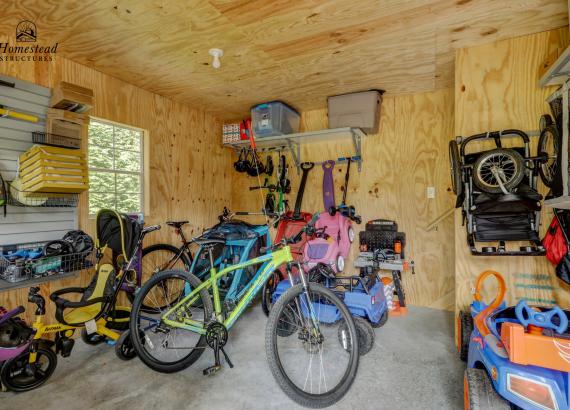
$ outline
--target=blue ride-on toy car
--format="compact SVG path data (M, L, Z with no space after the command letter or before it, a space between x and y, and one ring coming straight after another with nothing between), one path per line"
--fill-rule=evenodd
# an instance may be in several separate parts
M319 282L333 290L343 301L353 315L357 331L359 343L359 351L361 355L368 353L373 347L375 338L374 329L383 326L388 318L388 308L382 281L375 275L344 277L338 277L330 266L320 263L308 271L309 282ZM327 323L333 323L340 319L340 312L332 311L333 306L322 305L318 312L320 322ZM292 286L288 278L279 282L272 296L272 304Z
M552 308L529 306L525 300L520 300L516 306L507 307L504 298L506 290L505 282L501 275L494 271L485 271L478 277L475 295L470 314L461 311L458 320L458 348L461 359L467 361L467 367L464 378L464 409L477 410L524 409L529 410L566 410L570 408L570 334L568 327L570 312L556 306ZM498 295L489 305L483 302L480 294L483 281L490 276L494 276L498 283Z

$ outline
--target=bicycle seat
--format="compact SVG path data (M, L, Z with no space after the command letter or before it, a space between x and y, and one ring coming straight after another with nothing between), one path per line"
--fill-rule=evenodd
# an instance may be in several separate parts
M166 223L167 225L178 229L184 225L190 222L186 220L187 221L167 221Z

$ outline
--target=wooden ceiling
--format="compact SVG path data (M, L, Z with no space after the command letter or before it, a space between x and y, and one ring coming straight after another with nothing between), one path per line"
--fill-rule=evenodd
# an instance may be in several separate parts
M208 109L227 119L244 115L254 103L281 98L301 110L324 107L327 95L372 88L383 88L390 94L416 93L451 86L453 82L455 49L561 27L568 24L568 4L566 0L213 0L206 1L179 0L8 0L2 4L2 35L12 39L18 21L29 19L37 24L39 42L58 41L61 55L156 93ZM222 69L212 69L208 50L215 47L223 49Z

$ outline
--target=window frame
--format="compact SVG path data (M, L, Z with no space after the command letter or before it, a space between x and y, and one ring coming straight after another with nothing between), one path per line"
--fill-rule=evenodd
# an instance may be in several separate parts
M149 162L148 131L142 128L94 116L90 116L90 121L87 128L86 150L88 170L88 176L93 172L105 172L112 173L116 175L140 175L141 179L141 189L140 210L135 213L146 216L148 211L150 202L149 195ZM131 171L113 170L105 168L94 168L89 165L89 148L92 146L103 148L110 148L94 144L90 144L89 139L89 128L91 125L91 121L96 122L115 127L136 131L141 133L141 148L140 152L141 166L139 171ZM87 214L90 219L94 219L97 215L91 213L89 204L91 191L91 187L87 192ZM116 197L118 194L115 188L115 192L108 192ZM113 137L113 152L115 152L115 141ZM132 152L137 152L127 149L121 150Z

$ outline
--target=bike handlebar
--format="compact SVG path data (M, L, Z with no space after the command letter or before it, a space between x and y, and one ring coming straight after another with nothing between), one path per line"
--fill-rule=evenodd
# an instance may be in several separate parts
M161 225L154 225L150 226L143 228L142 232L143 234L147 234L151 232L156 231L161 229Z

